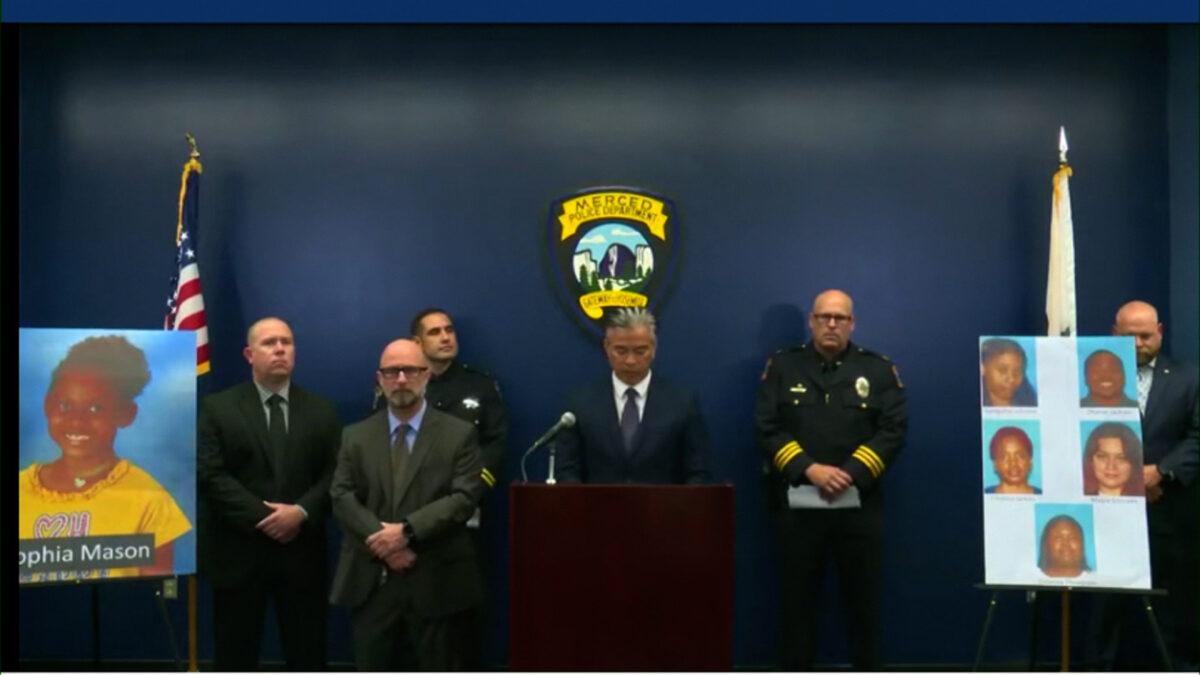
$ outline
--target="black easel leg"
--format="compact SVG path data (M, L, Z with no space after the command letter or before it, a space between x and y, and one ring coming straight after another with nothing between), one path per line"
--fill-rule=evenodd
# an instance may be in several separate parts
M994 591L989 602L977 649L976 655L972 670L974 672L978 671L983 657L986 641L998 599L999 591Z
M1158 623L1154 610L1150 601L1149 596L1141 596L1142 602L1153 633L1166 671L1173 671L1173 665Z
M1027 671L1033 671L1036 669L1038 652L1038 638L1040 629L1042 598L1037 591L1030 591L1029 593L1032 597L1032 616L1030 637L1029 658L1027 666Z
M165 598L161 586L164 582L160 580L156 589L155 594L162 616L165 629L167 634L167 638L174 661L174 671L183 671L181 659L172 622L169 613Z
M100 613L99 584L91 584L91 610L93 641L93 653L92 657L94 670L100 670L101 657L100 646Z

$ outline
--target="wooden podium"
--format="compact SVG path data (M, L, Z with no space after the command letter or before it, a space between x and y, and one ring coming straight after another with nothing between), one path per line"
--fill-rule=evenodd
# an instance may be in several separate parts
M515 670L731 670L733 665L734 491L732 486L549 485L527 484L510 488L510 669Z

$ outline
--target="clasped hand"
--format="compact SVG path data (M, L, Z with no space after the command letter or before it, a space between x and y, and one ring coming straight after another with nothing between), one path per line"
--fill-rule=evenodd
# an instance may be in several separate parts
M805 474L811 483L819 489L821 497L827 501L833 501L853 484L853 479L848 473L836 466L818 463L814 463L805 470Z
M405 535L402 523L393 523L381 522L382 528L366 538L365 543L371 553L385 562L392 571L400 572L409 568L415 563L416 555L408 546L408 541Z
M299 533L302 524L306 517L305 513L298 505L272 502L264 502L265 505L272 509L272 513L261 520L256 524L256 528L277 542L286 544L293 540Z

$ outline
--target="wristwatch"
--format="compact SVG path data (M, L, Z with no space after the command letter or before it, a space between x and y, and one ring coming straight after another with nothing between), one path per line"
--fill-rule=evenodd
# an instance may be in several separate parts
M416 537L413 529L410 523L405 519L402 523L402 530L410 546L415 542Z

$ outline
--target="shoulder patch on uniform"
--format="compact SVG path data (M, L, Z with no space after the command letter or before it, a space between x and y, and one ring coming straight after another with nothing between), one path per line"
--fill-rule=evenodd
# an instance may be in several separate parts
M858 351L860 354L877 358L885 362L891 363L891 360L888 356L870 349L859 346Z
M463 370L468 371L472 373L478 374L490 377L490 373L484 370L470 365L465 363L461 364Z
M783 347L775 351L776 355L794 352L803 351L807 348L807 343L800 343Z

